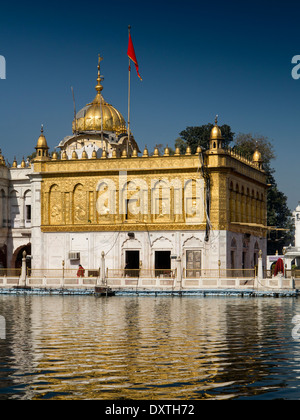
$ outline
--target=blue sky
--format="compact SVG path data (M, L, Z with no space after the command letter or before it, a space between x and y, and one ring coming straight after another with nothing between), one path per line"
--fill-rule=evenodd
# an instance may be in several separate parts
M132 26L132 36L143 82L132 71L131 100L131 129L142 151L146 144L150 150L160 143L172 146L179 133L188 126L195 126L213 122L217 113L221 124L229 124L233 132L254 133L266 136L273 142L277 158L273 163L278 186L287 195L290 208L294 209L300 199L299 177L300 136L299 129L300 103L300 81L292 78L292 57L300 54L299 19L300 6L294 1L277 2L263 1L240 2L226 1L132 1L116 0L112 1L85 2L70 1L45 3L29 1L25 2L1 4L0 29L0 55L5 56L7 79L0 81L0 146L5 157L11 162L16 154L18 161L33 152L43 123L50 151L72 130L73 108L71 85L74 89L78 111L95 97L98 52L104 57L100 71L105 76L103 95L107 102L112 104L127 118L128 62L127 56L128 24Z

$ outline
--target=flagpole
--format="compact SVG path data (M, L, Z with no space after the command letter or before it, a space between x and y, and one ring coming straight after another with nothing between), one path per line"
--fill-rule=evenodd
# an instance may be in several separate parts
M130 57L129 59L128 76L128 134L127 151L127 157L129 154L129 150L130 132L130 97L131 79L131 68ZM129 24L128 29L128 33L130 36L130 31L131 27Z

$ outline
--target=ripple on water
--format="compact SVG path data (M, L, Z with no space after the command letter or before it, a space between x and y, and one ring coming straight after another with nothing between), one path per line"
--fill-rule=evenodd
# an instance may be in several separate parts
M7 338L0 342L0 399L190 399L277 398L300 395L299 366L300 344L291 338L292 318L300 312L298 301L294 299L256 299L220 298L118 297L107 299L96 299L91 296L0 296L0 313L7 319Z

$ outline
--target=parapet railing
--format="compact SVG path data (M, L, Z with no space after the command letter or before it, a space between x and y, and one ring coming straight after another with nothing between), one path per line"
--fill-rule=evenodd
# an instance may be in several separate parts
M42 277L51 278L65 278L65 279L69 278L69 279L82 277L83 278L96 278L100 277L100 269L85 269L83 275L81 274L78 275L78 269L67 269L63 268L59 269L34 269L28 268L27 271L27 277L34 278L44 278Z
M183 269L183 278L189 279L190 278L244 278L248 278L252 279L256 277L256 269L225 269L219 268L221 269Z
M158 278L173 279L176 277L177 271L176 269L111 269L107 268L106 273L106 278Z

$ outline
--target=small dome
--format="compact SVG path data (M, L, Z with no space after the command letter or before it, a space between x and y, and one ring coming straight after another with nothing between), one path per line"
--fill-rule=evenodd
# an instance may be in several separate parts
M48 147L46 139L43 133L44 133L43 126L42 124L41 129L41 133L39 137L37 142L36 149L39 148L47 148L48 150Z
M221 130L218 125L218 117L216 117L215 121L215 125L212 130L210 136L210 140L223 140L223 136L222 135Z

